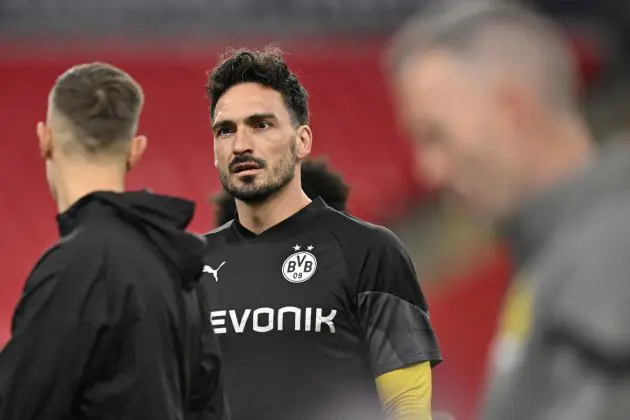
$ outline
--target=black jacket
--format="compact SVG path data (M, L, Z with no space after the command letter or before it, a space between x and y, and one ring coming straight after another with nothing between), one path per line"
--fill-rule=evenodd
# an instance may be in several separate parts
M184 232L194 213L194 204L188 201L142 192L121 193L97 192L84 197L58 218L61 240L43 255L30 274L14 316L11 339L0 355L0 420L55 419L171 420L224 418L223 398L219 381L219 356L214 335L209 325L198 281L202 268L203 239Z

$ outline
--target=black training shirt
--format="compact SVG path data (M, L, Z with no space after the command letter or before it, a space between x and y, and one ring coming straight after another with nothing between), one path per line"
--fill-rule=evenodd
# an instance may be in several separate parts
M382 411L374 380L378 375L427 360L434 364L441 362L441 355L429 319L427 305L419 286L412 263L398 238L387 229L358 220L330 208L318 198L303 210L259 235L252 234L235 220L206 235L208 245L205 260L203 284L208 286L210 321L219 340L224 358L225 385L234 420L330 419L343 413L349 418L366 418Z

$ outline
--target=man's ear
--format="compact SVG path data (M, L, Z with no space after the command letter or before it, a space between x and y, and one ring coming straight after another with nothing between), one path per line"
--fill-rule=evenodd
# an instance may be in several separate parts
M506 82L498 85L495 89L496 93L496 97L499 102L499 108L505 115L506 119L511 125L516 132L525 133L529 132L532 128L540 126L540 120L543 110L538 104L537 98L531 91L524 89L516 83L510 83Z
M138 135L132 139L128 157L127 162L127 170L131 170L139 161L145 152L148 145L148 141L146 136L142 135Z
M49 128L45 123L40 121L36 126L36 133L38 138L40 153L40 155L43 160L49 160L52 156L52 149L53 149L51 132Z
M296 140L297 144L296 151L297 149L297 158L304 159L310 155L312 147L312 142L313 138L311 128L307 125L303 125L298 128L297 132L297 136Z

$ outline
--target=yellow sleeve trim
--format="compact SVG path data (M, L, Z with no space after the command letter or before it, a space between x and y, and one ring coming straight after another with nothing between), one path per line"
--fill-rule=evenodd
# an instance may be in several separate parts
M376 385L388 419L393 420L431 420L431 410L432 380L431 367L429 362L423 362L418 364L386 373L381 375L376 378Z

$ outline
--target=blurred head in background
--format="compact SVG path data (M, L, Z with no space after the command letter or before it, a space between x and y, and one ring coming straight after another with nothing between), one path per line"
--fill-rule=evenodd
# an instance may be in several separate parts
M221 182L226 191L237 200L254 206L263 203L286 188L300 189L300 163L311 152L312 136L308 123L308 94L295 75L289 70L279 50L268 48L261 51L239 50L230 52L220 64L208 75L207 91L211 104L210 111L214 139L215 165L218 169Z
M302 188L308 197L312 199L320 197L331 207L339 211L345 212L349 192L349 188L345 183L341 175L330 168L325 159L313 159L307 158L302 162L301 171ZM234 218L236 208L234 198L226 192L221 192L210 199L215 206L215 225L220 226L228 222Z
M136 164L146 149L147 141L145 137L136 135L139 116L144 102L142 90L138 83L122 70L105 63L92 63L73 66L59 77L50 92L46 121L37 123L37 132L41 154L46 164L46 174L50 189L61 213L82 196L97 190L123 191L126 172Z
M591 151L590 137L579 113L577 91L578 83L574 59L562 32L552 22L520 6L505 2L471 1L445 3L435 8L424 10L405 25L393 40L388 59L401 121L409 131L414 141L418 173L428 184L445 192L457 202L487 222L496 222L513 212L525 199L567 176L588 159Z

